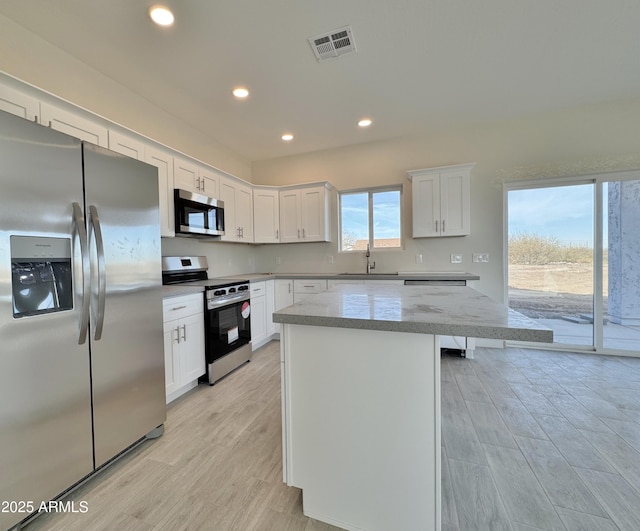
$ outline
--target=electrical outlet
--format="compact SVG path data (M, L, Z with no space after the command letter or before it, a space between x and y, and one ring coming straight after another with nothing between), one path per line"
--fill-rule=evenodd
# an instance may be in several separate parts
M328 255L328 262L329 264L333 264L334 262L334 256L332 255Z
M489 254L487 253L473 253L473 262L476 263L488 263L489 261Z
M276 265L281 265L281 258L280 256L276 256L275 261Z
M450 256L450 262L453 264L458 264L462 263L463 259L463 255L460 253L452 253Z
M415 256L415 260L416 264L422 264L423 262L423 255L421 254L416 254Z

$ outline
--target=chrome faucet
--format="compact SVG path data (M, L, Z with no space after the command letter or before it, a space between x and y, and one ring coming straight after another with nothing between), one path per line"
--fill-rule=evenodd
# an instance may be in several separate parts
M370 261L370 256L371 256L369 244L367 244L366 257L367 261L366 268L366 272L367 274L371 274L371 270L375 269L375 261L373 262Z

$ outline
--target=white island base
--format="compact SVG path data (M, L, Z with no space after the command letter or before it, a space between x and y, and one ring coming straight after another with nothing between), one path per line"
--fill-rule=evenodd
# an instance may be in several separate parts
M303 490L303 511L306 516L349 530L385 530L440 530L440 361L438 336L427 334L283 324L281 335L284 482Z

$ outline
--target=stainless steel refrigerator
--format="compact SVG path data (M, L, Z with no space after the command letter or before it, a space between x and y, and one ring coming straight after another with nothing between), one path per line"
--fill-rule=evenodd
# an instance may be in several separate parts
M166 417L162 321L161 260L157 168L73 138L0 111L0 501L38 503L55 498L146 435L159 435ZM0 514L0 529L7 529L28 516L28 507L9 506Z

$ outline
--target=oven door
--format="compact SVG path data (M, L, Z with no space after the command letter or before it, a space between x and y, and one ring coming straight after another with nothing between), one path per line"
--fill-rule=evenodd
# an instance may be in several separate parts
M237 349L251 342L251 334L250 317L251 309L249 300L241 300L227 305L207 310L205 314L205 346L207 362L209 364Z
M201 194L194 193L179 189L174 189L174 196L175 218L175 232L179 235L187 235L203 237L206 236L220 236L224 235L224 203L220 201Z

